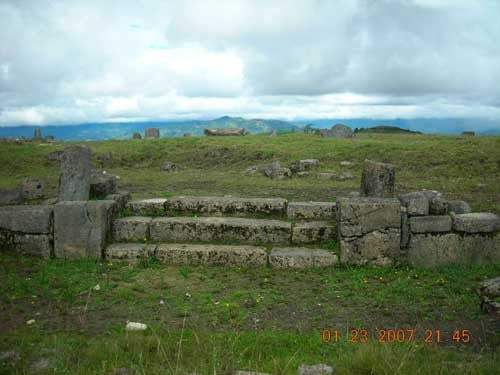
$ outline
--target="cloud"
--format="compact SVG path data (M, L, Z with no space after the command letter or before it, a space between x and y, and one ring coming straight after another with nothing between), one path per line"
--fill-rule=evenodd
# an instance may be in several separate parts
M284 118L365 117L389 118L396 117L486 117L500 120L500 23L500 3L495 1L409 0L270 1L217 0L160 2L144 0L140 7L132 0L121 1L119 10L110 3L98 1L50 1L6 0L0 3L0 19L4 20L0 37L0 125L70 123L124 119L152 119L201 118L229 115Z

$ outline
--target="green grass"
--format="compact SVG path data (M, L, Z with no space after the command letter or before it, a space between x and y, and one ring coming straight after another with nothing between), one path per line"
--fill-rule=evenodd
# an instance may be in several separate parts
M56 365L54 373L89 374L104 373L114 367L130 367L146 374L164 373L181 374L196 370L201 374L224 373L237 369L249 369L281 374L293 374L300 363L327 363L335 366L340 373L430 373L490 373L499 360L494 353L500 342L498 324L480 312L474 288L479 281L500 274L500 265L465 267L454 266L430 270L407 268L343 268L282 271L267 268L183 267L163 266L153 260L142 262L134 266L119 263L49 260L21 257L5 253L0 255L0 301L1 331L0 350L14 349L21 354L21 361L1 364L12 373L25 373L32 362L41 357L49 357ZM383 329L416 329L415 339L410 343L381 344L376 341L378 330ZM371 338L367 344L349 342L351 328L369 329ZM473 340L468 344L457 344L450 339L455 329L470 329ZM342 338L337 343L321 343L322 329L338 329ZM425 329L440 330L443 338L439 345L424 343ZM127 320L146 323L151 328L144 332L125 332L124 327ZM37 320L32 326L25 323L30 319Z
M337 196L359 189L362 163L365 158L396 164L397 169L396 186L398 193L421 189L434 189L442 191L450 198L467 200L475 211L489 211L500 213L500 137L471 137L405 134L359 134L353 139L320 138L311 134L289 133L270 138L262 135L239 137L207 137L167 138L151 140L86 142L91 147L95 164L99 165L96 158L99 153L111 152L113 159L102 168L120 176L120 186L132 192L134 197L167 197L175 195L226 195L249 197L280 197L296 200L315 200L332 201ZM49 193L54 194L57 188L58 164L45 159L48 153L62 149L70 143L56 143L43 146L31 143L20 145L3 144L0 148L0 187L15 187L23 177L39 177L48 180ZM321 180L312 176L281 181L271 180L261 175L245 175L240 172L252 165L263 166L276 159L287 165L304 158L318 158L321 164L318 171L350 172L356 177L352 180L342 181ZM160 166L165 160L178 164L180 171L168 174L160 171ZM343 169L339 162L344 160L353 161L355 166Z

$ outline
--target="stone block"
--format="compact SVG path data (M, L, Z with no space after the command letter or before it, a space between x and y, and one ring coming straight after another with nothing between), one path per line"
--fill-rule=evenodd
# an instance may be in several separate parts
M439 196L432 198L429 201L429 211L430 215L447 215L448 213L448 208L449 206L448 201Z
M124 208L130 199L130 193L126 191L119 191L116 193L110 194L105 197L105 200L112 200L116 202L117 204L117 209L120 211Z
M167 212L182 213L194 213L210 215L232 215L236 216L255 215L267 215L282 216L285 214L287 200L278 198L249 198L227 197L202 197L181 196L168 199L165 203L165 208Z
M162 263L180 265L199 265L203 264L208 265L243 266L265 266L267 263L267 254L264 247L244 246L212 245L213 244L202 245L180 244L159 244L156 251L156 256Z
M362 196L369 197L377 197L388 198L393 197L395 186L395 165L371 161L367 159L364 163L362 175L360 192Z
M91 172L91 152L89 148L85 146L70 146L64 150L61 156L61 171L59 179L59 201L84 201L89 200Z
M312 243L325 242L333 240L336 238L336 226L325 222L319 221L321 222L305 222L294 224L292 228L292 242L297 244L304 243Z
M471 213L472 211L470 207L467 202L460 200L452 200L448 201L448 211L457 214L462 214Z
M264 243L288 243L291 236L291 224L283 221L273 220L265 220L240 218L188 217L171 217L169 218L154 218L151 223L150 228L150 236L151 240L156 242L167 241L219 241L225 242L232 241L255 244Z
M53 206L37 205L30 206L26 205L20 205L18 206L8 206L0 207L0 228L16 232L36 234L49 234L52 230Z
M292 167L290 168L293 173L302 172L309 170L318 166L319 164L319 160L317 159L302 159L304 160L300 160L292 165Z
M0 205L12 205L19 204L23 202L23 197L22 192L20 188L16 188L12 189L1 189L0 192Z
M453 215L453 229L458 232L475 233L484 233L500 231L500 217L492 213L470 213L466 214Z
M336 202L288 202L287 210L287 214L288 218L301 219L319 219L334 220L336 217Z
M41 257L46 259L50 258L53 246L50 235L44 234L23 234L15 233L13 236L13 242L14 248L18 253Z
M44 192L45 182L37 178L24 178L21 183L21 187L23 199L31 200L32 199L39 199L44 197Z
M298 367L297 375L332 375L333 373L333 369L332 367L325 364L307 365L303 364Z
M107 247L105 251L105 256L106 260L111 261L124 261L132 263L136 263L142 259L150 257L154 255L156 251L157 245L146 244L130 243L123 243L121 244L112 244Z
M429 200L424 192L413 192L411 193L403 194L398 197L402 205L407 208L407 212L408 216L422 216L429 215Z
M368 264L380 266L386 266L393 265L400 257L400 251L401 233L399 228L397 229L392 228L379 231L376 230L359 237L345 237L340 240L341 255L340 259L342 263L347 264L364 265Z
M57 258L74 259L90 257L93 258L101 258L105 247L109 226L109 216L115 211L116 203L113 201L68 201L59 203L54 206L54 253Z
M146 128L145 131L145 138L148 139L160 138L160 132L158 128Z
M118 242L122 241L136 241L140 242L145 241L149 238L149 227L153 217L125 217L114 220L112 226L113 239Z
M410 217L409 220L410 228L412 233L431 233L446 232L450 232L452 227L452 220L450 216L416 216L414 217Z
M91 177L90 184L90 198L103 199L108 195L112 194L116 192L117 184L117 177L113 175L97 172L93 172Z
M130 201L126 204L126 208L131 211L135 215L154 215L156 216L161 215L161 216L165 215L165 208L164 206L168 199L160 198L153 198L151 199L136 200Z
M408 244L410 234L408 216L406 207L401 207L401 248L406 248Z
M269 263L272 268L297 268L320 267L327 267L335 265L338 260L337 255L322 249L298 248L273 248L269 256Z
M395 228L399 229L401 224L401 207L398 199L392 198L340 198L337 207L337 212L339 231L340 237L346 237L359 236L377 230L389 228Z

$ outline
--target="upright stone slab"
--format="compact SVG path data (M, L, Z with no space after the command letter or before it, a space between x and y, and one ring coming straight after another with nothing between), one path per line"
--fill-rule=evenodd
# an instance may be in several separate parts
M147 139L156 138L160 138L160 133L158 128L146 128L145 133L145 138Z
M364 162L364 166L362 174L360 192L361 196L368 197L379 197L386 198L393 197L395 188L395 167L391 164L377 162L366 159Z
M59 203L54 206L54 252L56 257L67 259L94 258L101 259L106 242L106 238L109 231L110 217L116 205L116 201L65 201Z
M37 140L41 140L42 139L41 130L40 128L35 128L34 131L34 135L33 139Z
M61 171L59 181L59 201L84 201L89 199L91 172L91 152L89 148L85 146L73 146L66 148L61 157Z
M384 265L390 265L398 261L400 254L401 230L401 208L398 199L382 198L341 198L338 202L337 210L338 224L338 234L340 243L342 263L361 265L365 264Z

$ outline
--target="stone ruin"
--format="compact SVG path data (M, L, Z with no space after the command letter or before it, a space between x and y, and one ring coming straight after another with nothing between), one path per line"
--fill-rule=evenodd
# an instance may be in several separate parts
M207 136L243 136L248 134L248 132L243 128L206 128L203 133Z
M160 138L160 132L158 128L146 128L145 133L145 138L148 139L153 139Z
M56 204L34 205L15 205L0 207L0 240L15 251L37 256L69 259L88 258L133 262L152 256L167 264L197 264L251 266L283 268L328 267L338 264L388 266L402 264L429 267L450 264L471 264L500 263L500 217L491 213L472 213L466 202L447 200L437 191L420 191L393 196L395 176L393 166L367 161L360 190L363 197L340 198L335 202L294 202L279 198L200 197L183 196L130 201L129 193L118 191L115 183L102 182L100 199L89 200L94 182L90 166L90 150L85 147L69 147L62 155L59 200ZM340 246L335 251L325 250L325 245L337 242Z

